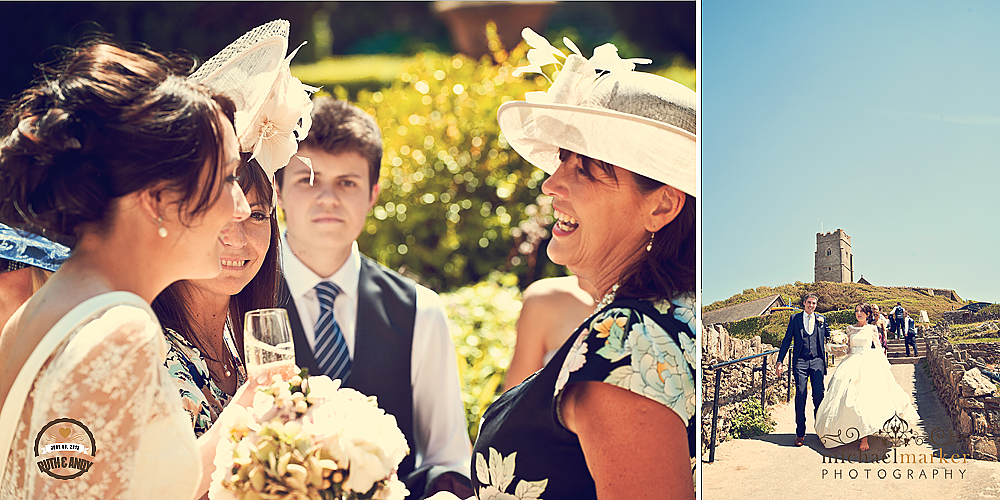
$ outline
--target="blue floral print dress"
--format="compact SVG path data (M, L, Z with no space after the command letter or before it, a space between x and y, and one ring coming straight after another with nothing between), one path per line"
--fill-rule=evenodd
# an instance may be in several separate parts
M624 388L660 403L677 413L687 425L689 455L694 473L695 451L696 392L694 374L696 355L696 327L694 294L683 294L672 299L655 302L626 299L616 300L590 317L567 341L548 364L521 384L505 393L486 411L473 452L472 483L479 499L555 500L564 499L596 499L596 488L577 437L562 425L558 415L559 399L567 384L588 381L600 381Z
M210 428L232 397L222 391L212 379L205 360L198 349L176 331L165 327L164 334L167 341L168 351L165 364L171 377L179 391L184 409L191 415L195 436L199 437ZM235 342L228 325L224 333L226 345L236 361L237 369L237 387L246 382L245 369L235 346Z

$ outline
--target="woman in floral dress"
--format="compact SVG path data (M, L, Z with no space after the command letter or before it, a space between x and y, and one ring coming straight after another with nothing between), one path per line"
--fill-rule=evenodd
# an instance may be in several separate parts
M276 307L279 270L278 224L274 212L273 173L286 165L297 150L297 141L305 137L310 127L310 92L317 90L304 85L290 74L289 65L297 50L286 57L290 24L284 20L275 20L257 27L242 36L207 61L189 78L232 98L237 107L236 131L243 161L239 170L251 209L248 219L230 224L220 259L222 273L213 279L180 281L168 287L152 304L163 326L169 349L166 366L177 386L197 436L202 436L216 420L235 392L247 379L242 357L244 313L251 310Z
M264 172L253 160L244 164L239 171L251 212L245 220L231 223L223 242L224 248L220 259L223 272L218 277L206 280L187 280L174 283L158 296L152 305L163 326L168 349L165 365L179 391L185 409L191 417L195 435L201 437L218 418L236 391L246 380L246 371L242 359L243 345L242 324L244 313L249 310L276 307L278 268L278 230L271 199L272 188Z
M527 28L523 34L533 49L547 56L529 55L529 61L566 59L557 79L546 93L529 95L527 102L509 102L500 107L498 118L505 137L517 152L550 175L541 188L552 197L556 220L547 252L550 258L592 283L603 297L595 313L580 326L545 367L502 395L485 413L473 455L473 485L479 499L581 499L694 498L695 423L696 419L694 372L695 355L695 144L696 100L694 92L666 78L632 71L635 60L620 60L613 45L599 47L590 61L577 54L565 56Z

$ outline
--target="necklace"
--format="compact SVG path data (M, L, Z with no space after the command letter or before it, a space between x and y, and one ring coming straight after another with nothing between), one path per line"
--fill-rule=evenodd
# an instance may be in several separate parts
M599 311L606 306L610 304L614 301L617 289L619 285L616 282L611 288L609 292L605 294L597 305L595 313Z
M202 356L207 359L220 364L227 378L231 376L230 362L232 359L232 354L226 345L225 352L230 355L225 360L214 347L211 350L214 357L208 357L206 352L202 352ZM203 351L205 351L204 347L208 347L208 345L203 345Z

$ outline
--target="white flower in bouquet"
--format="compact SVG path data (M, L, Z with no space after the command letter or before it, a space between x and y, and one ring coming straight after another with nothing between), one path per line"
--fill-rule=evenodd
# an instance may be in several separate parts
M309 377L304 372L286 381L275 375L272 385L259 387L250 409L234 408L225 421L219 420L224 434L216 451L215 466L209 496L212 500L227 499L255 500L272 498L360 500L364 499L401 500L409 493L394 472L409 450L393 416L380 409L375 398L366 396L352 389L340 388L340 381L333 381L325 376Z
M847 336L844 332L840 331L834 331L831 335L830 339L832 343L837 344L846 344L848 340Z

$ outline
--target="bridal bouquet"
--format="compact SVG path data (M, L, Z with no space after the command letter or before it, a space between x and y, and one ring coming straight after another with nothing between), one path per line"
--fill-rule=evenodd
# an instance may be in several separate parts
M309 377L306 370L286 381L276 374L271 385L258 387L251 409L236 407L225 420L217 422L223 433L216 453L209 496L212 500L233 499L247 500L268 499L329 500L401 500L409 493L394 471L409 451L404 436L397 426L395 418L378 407L374 397L368 397L355 390L340 387L340 381L323 376Z
M831 343L836 344L847 344L848 338L846 334L841 331L836 331L836 330L831 333L830 339Z

